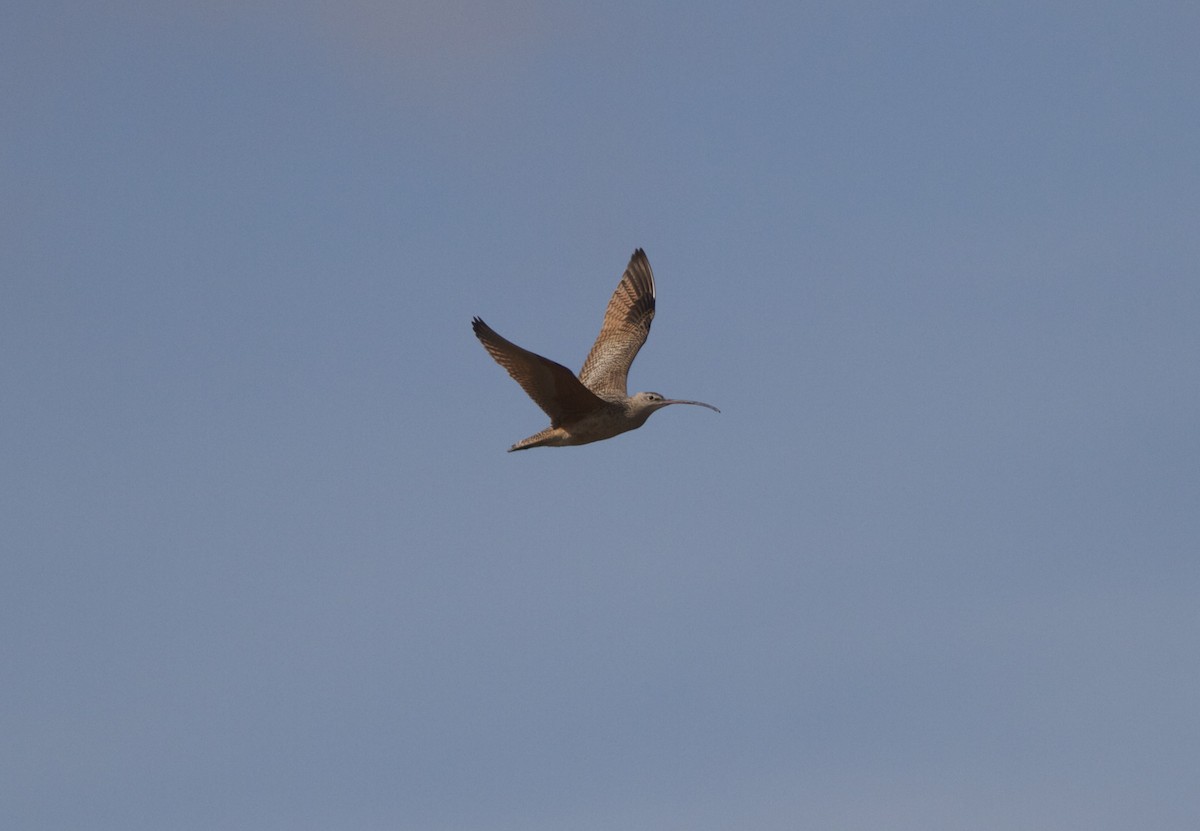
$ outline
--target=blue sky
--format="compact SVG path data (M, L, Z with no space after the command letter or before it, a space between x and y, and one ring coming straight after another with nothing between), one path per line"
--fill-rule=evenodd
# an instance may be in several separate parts
M592 9L540 2L48 2L1 11L0 487L5 543L0 569L0 817L6 827L120 829L920 829L1194 829L1200 821L1200 360L1199 7L1191 3L614 3ZM630 252L642 246L656 269L659 314L629 384L723 409L667 408L637 431L587 447L504 452L546 419L473 339L473 314L522 345L578 369Z

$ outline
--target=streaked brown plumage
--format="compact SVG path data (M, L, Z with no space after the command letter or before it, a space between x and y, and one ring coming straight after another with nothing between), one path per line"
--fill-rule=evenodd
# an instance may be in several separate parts
M632 362L646 340L655 311L655 282L648 260L641 248L636 249L609 303L600 332L578 377L564 366L518 346L499 335L478 317L473 319L473 331L492 357L497 361L551 419L550 427L511 446L510 451L539 446L562 446L583 444L605 439L641 426L654 411L671 404L691 404L719 411L715 406L696 401L666 399L657 393L640 392L631 397L627 395L627 375Z

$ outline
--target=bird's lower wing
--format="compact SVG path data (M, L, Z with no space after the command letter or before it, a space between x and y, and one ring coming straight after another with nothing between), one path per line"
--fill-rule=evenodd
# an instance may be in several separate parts
M550 417L552 426L579 418L604 406L605 402L583 385L567 367L517 346L499 335L477 316L472 323L474 332L489 353L525 391L536 404Z

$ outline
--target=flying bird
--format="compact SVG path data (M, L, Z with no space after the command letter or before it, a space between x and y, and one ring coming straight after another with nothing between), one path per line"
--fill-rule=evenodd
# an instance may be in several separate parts
M635 357L647 338L655 311L655 285L652 270L643 249L635 250L609 303L600 332L577 378L569 368L515 345L492 330L480 317L473 318L473 331L494 360L499 363L549 417L551 426L511 446L509 452L535 447L580 445L606 439L642 426L653 412L675 403L706 407L720 413L716 407L699 401L668 399L655 392L639 392L632 396L627 395L627 374Z

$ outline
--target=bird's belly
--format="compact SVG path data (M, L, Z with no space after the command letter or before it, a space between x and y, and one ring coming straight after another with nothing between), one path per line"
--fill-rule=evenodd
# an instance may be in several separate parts
M571 424L559 425L566 434L562 445L580 445L606 439L637 428L643 423L629 418L623 413L601 411Z

